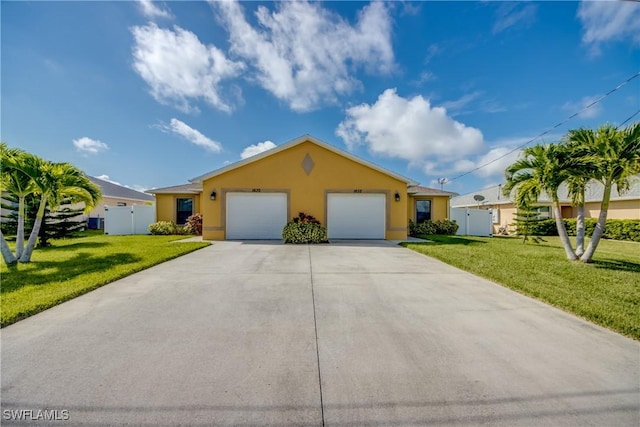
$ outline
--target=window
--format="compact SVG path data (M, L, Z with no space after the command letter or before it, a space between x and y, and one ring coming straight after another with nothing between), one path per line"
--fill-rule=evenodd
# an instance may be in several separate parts
M417 200L416 203L416 222L418 224L431 219L431 200Z
M550 211L550 207L548 206L540 206L532 208L532 211L538 213L537 218L540 219L546 219L551 218Z
M193 198L176 198L176 223L180 225L187 223L187 218L193 214Z

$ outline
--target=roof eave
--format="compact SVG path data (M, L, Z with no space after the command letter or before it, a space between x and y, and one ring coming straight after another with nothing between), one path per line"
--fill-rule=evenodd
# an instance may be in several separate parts
M189 180L191 182L195 184L201 184L203 181L260 160L305 142L307 141L311 142L337 154L389 176L411 185L418 185L418 183L404 176L400 175L360 158L310 135L306 134L271 149L245 159L236 162L205 174L201 175Z

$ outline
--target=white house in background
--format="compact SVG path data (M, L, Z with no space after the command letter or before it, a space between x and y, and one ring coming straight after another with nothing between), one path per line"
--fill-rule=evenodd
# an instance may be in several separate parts
M155 197L151 195L128 188L105 180L90 176L89 179L101 188L103 197L101 201L86 217L90 228L103 228L102 220L105 216L105 206L120 206L143 205L148 205L155 206Z
M510 227L514 222L514 217L517 210L511 197L505 197L502 193L502 185L496 185L479 191L458 196L452 198L449 205L453 208L459 208L466 207L480 209L491 209L493 213L494 234L498 233L500 227ZM610 204L608 212L608 219L640 219L640 175L635 175L630 178L630 189L622 194L619 194L615 185L612 190ZM585 207L585 218L598 218L604 187L600 182L592 181L588 184L585 196L586 200ZM566 185L562 184L559 190L559 197L561 204L562 218L576 218L577 208L571 206L571 202ZM536 204L540 217L552 218L551 199L543 193Z

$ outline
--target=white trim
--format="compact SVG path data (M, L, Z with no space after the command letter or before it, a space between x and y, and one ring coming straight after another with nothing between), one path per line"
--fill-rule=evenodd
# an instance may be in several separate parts
M212 171L189 180L191 182L195 184L202 183L203 181L262 159L298 145L305 142L310 142L337 154L389 176L404 182L412 186L418 185L418 183L404 176L395 173L373 163L367 161L307 134L280 145L256 155L250 157L231 164L216 170Z

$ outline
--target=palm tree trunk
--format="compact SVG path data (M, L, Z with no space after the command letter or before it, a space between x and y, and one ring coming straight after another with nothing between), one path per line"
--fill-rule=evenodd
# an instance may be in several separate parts
M47 198L44 194L41 197L40 203L33 227L31 231L30 236L25 249L22 255L19 259L20 263L25 263L29 262L33 251L35 247L39 232L43 219L47 202Z
M19 259L24 251L24 232L25 210L25 196L19 196L18 213L18 220L16 238L16 242L15 257Z
M601 204L601 208L597 224L592 235L588 246L584 253L580 258L581 261L587 263L591 262L594 253L605 230L606 222L610 200L612 186L612 182L606 182L604 188L603 199Z
M563 222L560 205L557 201L553 201L553 211L555 219L557 230L562 244L568 259L574 261L578 259L578 258L573 250L570 240Z
M17 258L12 252L2 232L0 230L0 249L4 260L7 265L12 265L17 262Z
M576 227L576 256L580 257L584 252L585 229L584 220L584 204L580 204L577 208Z

